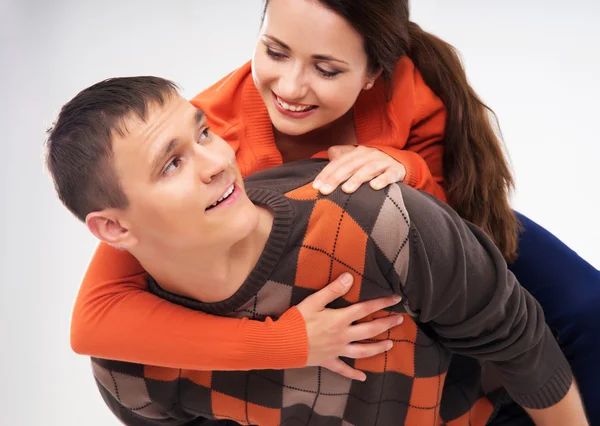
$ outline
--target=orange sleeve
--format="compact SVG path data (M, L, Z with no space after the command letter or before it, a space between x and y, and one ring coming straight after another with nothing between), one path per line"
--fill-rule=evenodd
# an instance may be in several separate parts
M148 292L145 273L141 266L131 254L101 243L94 254L76 299L71 322L71 347L79 354L166 367L203 370L239 370L296 368L305 366L308 354L308 346L304 320L296 307L289 310L276 321L269 320L265 322L213 316L170 303Z
M444 137L446 110L443 103L424 82L420 73L414 66L411 61L406 60L399 63L399 70L394 83L395 92L389 106L392 119L399 130L397 134L409 136L396 141L393 146L373 146L389 155L406 167L406 175L403 182L412 187L428 192L445 202L446 198L444 187L443 167Z
M407 184L430 193L443 201L446 201L443 172L444 139L446 115L446 110L443 103L424 82L419 71L415 67L415 111L404 153L397 160L404 160L408 166L405 180Z

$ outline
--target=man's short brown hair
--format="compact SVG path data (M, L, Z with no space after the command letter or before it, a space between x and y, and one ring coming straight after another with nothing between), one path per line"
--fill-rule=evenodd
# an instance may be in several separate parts
M114 166L112 144L112 136L116 133L124 137L127 131L124 125L125 120L133 114L145 121L149 105L153 103L164 104L166 98L178 92L178 88L173 82L157 77L143 76L141 77L124 77L107 79L85 89L63 106L55 123L48 131L48 138L46 144L46 164L53 179L56 190L61 201L76 217L83 221L89 213L107 208L125 208L129 205L127 198L121 187Z

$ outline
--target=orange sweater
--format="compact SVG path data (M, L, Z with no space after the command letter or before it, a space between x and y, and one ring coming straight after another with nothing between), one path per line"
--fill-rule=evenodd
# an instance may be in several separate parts
M213 316L170 303L148 292L145 271L131 254L100 243L86 272L74 306L71 325L71 346L76 353L99 357L169 367L203 370L234 370L294 368L305 366L308 353L306 330L302 316L296 308L291 308L277 320L264 322ZM443 104L424 83L420 74L407 57L397 63L392 100L386 103L382 80L378 80L371 91L362 92L354 107L354 118L358 144L375 147L390 155L406 167L405 183L428 192L444 200L442 163L445 110ZM281 156L275 144L271 123L265 106L253 83L250 63L247 63L195 97L191 102L205 111L212 130L229 142L236 152L237 161L243 176L282 164Z

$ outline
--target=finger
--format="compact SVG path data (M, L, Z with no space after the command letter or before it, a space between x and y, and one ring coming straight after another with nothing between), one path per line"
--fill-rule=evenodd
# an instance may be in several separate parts
M331 193L339 184L347 179L354 171L354 169L347 170L353 164L357 168L369 161L373 155L376 155L381 152L373 148L364 147L360 146L356 147L352 146L338 146L340 149L334 150L336 158L331 160L329 164L323 169L315 179L313 188L319 190L326 185L330 185L323 190L326 192L320 191L325 195ZM340 181L334 185L331 181L336 174L344 173L338 169L345 168L346 177L342 177Z
M403 181L406 175L406 170L403 165L402 167L390 167L383 173L371 181L370 185L374 190L379 190L393 183Z
M369 163L365 164L357 170L355 172L342 186L342 190L347 193L351 193L353 192L364 183L373 179L385 173L386 168L389 164L387 162L379 161L370 161Z
M365 358L379 354L385 352L389 350L393 347L393 342L390 340L384 340L384 341L372 343L355 343L347 345L343 352L342 356L349 358L359 359L360 358Z
M330 370L343 376L353 380L364 381L366 380L366 375L365 373L350 366L338 358L339 359L334 360L323 365L323 367L327 368Z
M327 151L328 157L330 161L334 160L343 155L347 153L356 149L356 146L350 145L335 145L330 147Z
M318 179L323 183L320 189L321 193L327 195L332 192L341 184L349 179L362 168L374 162L381 153L373 149L362 149L359 148L339 158L334 162L330 164L329 170L322 170L323 175ZM385 165L380 166L380 174L385 170ZM370 179L364 179L361 183ZM356 187L360 186L359 183Z
M313 189L320 191L324 184L324 181L330 178L328 177L337 169L339 161L339 157L338 159L330 161L322 170L316 177L313 183Z
M342 314L346 316L346 320L350 323L361 319L375 312L397 304L403 299L399 296L394 294L393 296L385 297L362 302L337 310Z
M404 318L402 315L392 315L351 326L345 336L347 340L353 342L370 339L380 335L386 332L390 329L401 324Z
M312 311L316 311L323 310L327 305L348 292L352 285L353 281L353 276L349 273L343 273L335 280L322 289L304 299L297 307L301 310L305 308Z
M328 164L315 179L312 187L318 190L323 194L327 195L334 191L337 186L346 180L359 168L364 164L365 160L358 157L354 157L352 152L333 161Z

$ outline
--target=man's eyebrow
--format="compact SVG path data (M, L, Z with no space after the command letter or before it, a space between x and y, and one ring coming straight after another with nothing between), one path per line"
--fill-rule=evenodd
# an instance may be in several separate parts
M206 116L203 110L201 109L197 109L195 115L194 120L195 118L195 122L197 125L202 123L206 118Z
M350 65L348 63L342 60L336 58L330 55L322 54L317 54L310 56L314 59L323 61L327 61L338 62L346 65ZM287 50L291 50L288 45L287 45L280 40L275 37L268 35L265 34L264 37L267 38L272 41L279 45L283 48Z
M180 141L177 139L173 139L168 143L159 155L154 159L151 170L155 173L159 169L163 162L166 157L179 145ZM206 116L203 110L197 109L194 115L194 124L199 125L205 121Z

